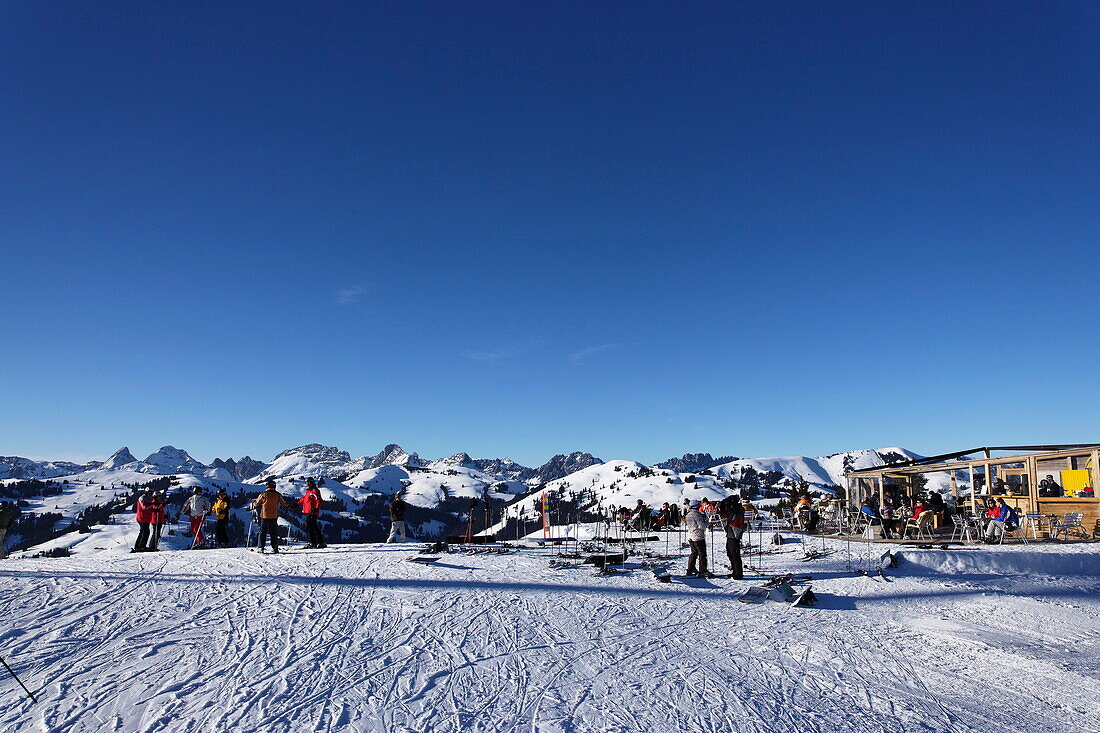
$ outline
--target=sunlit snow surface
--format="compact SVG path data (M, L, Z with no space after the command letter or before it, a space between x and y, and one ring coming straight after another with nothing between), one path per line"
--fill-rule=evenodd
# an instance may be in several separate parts
M813 541L836 551L826 558L801 563L802 545L793 537L783 554L763 555L764 573L811 573L819 607L799 610L776 602L753 607L734 600L751 582L719 578L658 585L648 571L631 564L622 576L598 578L587 568L550 569L550 550L504 555L449 554L433 567L403 561L418 545L345 545L322 551L291 550L277 557L233 550L124 555L100 552L73 558L0 561L0 652L40 697L37 706L24 698L12 679L0 675L0 731L610 731L626 733L660 731L1095 731L1100 672L1100 573L1095 546L1024 548L903 551L903 563L887 580L853 575L847 567L868 567L882 547Z

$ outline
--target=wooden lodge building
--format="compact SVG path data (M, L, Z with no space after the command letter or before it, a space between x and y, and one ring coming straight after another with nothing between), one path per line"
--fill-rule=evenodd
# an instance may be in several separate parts
M857 509L866 498L872 498L877 507L887 497L896 507L901 500L912 501L921 484L919 477L931 474L946 474L951 486L943 498L971 511L988 498L1002 496L1023 515L1029 511L1048 516L1078 512L1083 514L1085 526L1092 527L1100 517L1100 501L1094 488L1100 460L1100 443L1065 445L985 447L853 471L846 474L848 504Z

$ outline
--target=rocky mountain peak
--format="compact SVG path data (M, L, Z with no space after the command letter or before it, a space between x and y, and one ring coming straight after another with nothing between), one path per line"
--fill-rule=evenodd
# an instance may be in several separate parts
M122 447L109 457L108 459L98 466L99 469L106 470L117 469L127 464L136 462L137 458L133 456L128 447Z

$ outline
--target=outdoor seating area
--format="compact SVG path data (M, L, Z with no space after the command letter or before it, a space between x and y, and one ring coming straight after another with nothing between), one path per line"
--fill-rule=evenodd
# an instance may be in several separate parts
M837 513L845 518L833 522L832 533L870 541L918 543L1013 543L1094 541L1100 539L1100 503L1094 491L1094 476L1100 461L1100 443L1044 446L986 447L848 472L846 502Z

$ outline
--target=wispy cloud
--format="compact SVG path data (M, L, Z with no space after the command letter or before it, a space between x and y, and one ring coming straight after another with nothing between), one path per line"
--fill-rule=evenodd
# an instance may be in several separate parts
M580 349L569 355L568 361L575 364L582 363L597 354L617 347L618 343L606 343Z
M333 298L335 303L341 305L348 305L356 303L360 301L364 292L364 288L359 286L353 286L340 289L335 292Z
M485 350L467 350L462 353L464 357L472 360L489 362L502 360L514 357L524 352L527 348L518 346L502 346Z

